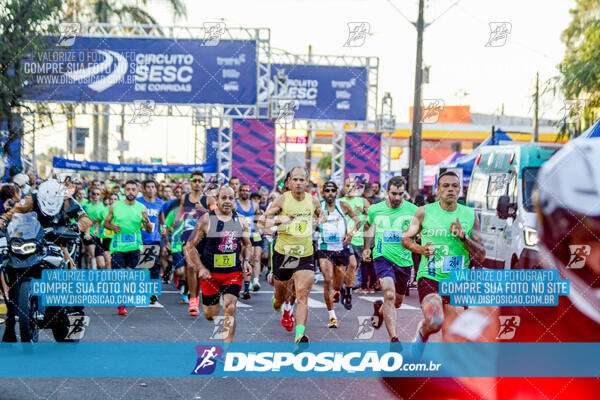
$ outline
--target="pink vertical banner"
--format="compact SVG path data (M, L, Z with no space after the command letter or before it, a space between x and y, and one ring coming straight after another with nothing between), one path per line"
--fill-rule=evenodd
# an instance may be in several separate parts
M240 182L249 184L253 191L257 191L260 186L265 186L272 190L274 183L275 143L275 126L273 121L269 120L259 120L249 119L247 120L233 120L232 169L232 176L237 176L240 180Z
M367 179L370 183L380 180L380 159L381 139L379 134L372 133L346 132L346 136L345 141L346 145L345 158L345 178L352 176L360 176L362 181Z

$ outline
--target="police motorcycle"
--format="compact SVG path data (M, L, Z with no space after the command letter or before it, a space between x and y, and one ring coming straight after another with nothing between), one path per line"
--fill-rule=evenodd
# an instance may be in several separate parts
M8 298L5 298L8 310L3 342L16 342L15 326L18 321L21 342L37 342L39 329L51 329L55 340L59 342L76 342L84 337L85 327L89 325L89 317L84 315L83 307L67 306L44 306L39 296L32 295L31 279L41 279L43 269L63 269L68 266L62 248L70 249L78 247L81 236L76 224L56 223L75 214L80 207L76 202L69 202L69 207L63 208L64 197L52 186L59 184L55 181L43 186L46 182L42 184L36 198L34 210L23 214L15 214L5 231L0 231L0 252L3 256L2 273L8 288ZM38 218L50 218L51 223L44 223L45 229ZM73 269L74 263L69 263Z

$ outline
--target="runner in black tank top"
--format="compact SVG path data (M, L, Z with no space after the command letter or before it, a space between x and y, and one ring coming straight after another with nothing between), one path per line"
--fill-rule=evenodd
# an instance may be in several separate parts
M249 257L251 249L250 236L250 230L245 220L241 219L233 210L234 192L229 186L225 186L220 189L217 201L217 209L203 215L197 225L192 239L185 245L184 250L187 264L193 267L198 273L202 290L202 307L205 317L210 321L220 314L219 295L223 294L223 314L222 329L224 342L231 342L235 331L235 313L236 305L243 279L243 272L249 273L251 269Z
M183 219L184 225L181 241L185 243L193 239L196 224L198 221L214 203L214 199L207 198L203 195L204 183L204 175L200 172L192 172L190 179L192 192L183 196L181 203L181 208L178 220ZM199 314L199 298L198 271L186 262L186 274L189 291L189 304L188 311L193 317ZM192 197L198 201L192 202Z

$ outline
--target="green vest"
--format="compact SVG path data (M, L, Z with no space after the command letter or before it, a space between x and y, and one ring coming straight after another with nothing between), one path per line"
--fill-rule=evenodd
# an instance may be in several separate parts
M418 207L410 202L403 200L402 204L398 209L389 208L386 201L371 205L368 210L368 221L370 225L375 225L375 233L373 255L373 259L380 257L384 257L398 266L405 267L413 266L412 253L401 245L401 241L404 233L408 228Z
M183 221L179 221L173 228L171 235L171 253L182 252L182 242L180 241L183 230ZM176 207L169 212L165 218L165 226L169 227L174 224L175 218L179 211L179 207Z
M100 237L101 233L100 228L95 221L103 220L106 214L103 215L103 210L106 208L102 202L103 201L99 201L96 205L90 202L87 203L85 210L87 214L94 222L94 223L91 229L91 235Z
M128 252L142 249L142 245L141 228L143 219L142 214L146 206L136 201L133 205L127 205L124 201L120 201L113 204L113 215L112 224L120 225L120 233L115 233L112 241L110 250L111 254L115 252Z
M425 214L422 226L421 237L421 243L424 247L427 243L431 242L435 250L434 263L428 265L429 261L426 257L422 257L417 275L417 279L423 277L440 282L439 279L448 279L452 270L468 269L469 265L469 254L464 243L450 232L450 225L458 219L464 232L469 236L474 225L475 218L475 214L472 208L457 203L457 209L452 212L448 212L442 209L439 201L437 202L425 205Z
M360 230L354 236L351 242L352 246L364 246L364 239L363 230L364 224L366 220L366 216L362 213L356 211L355 207L364 208L364 201L362 197L355 197L351 199L344 197L339 199L349 204L354 212L357 214L361 222ZM353 230L355 225L354 221L346 214L348 232Z

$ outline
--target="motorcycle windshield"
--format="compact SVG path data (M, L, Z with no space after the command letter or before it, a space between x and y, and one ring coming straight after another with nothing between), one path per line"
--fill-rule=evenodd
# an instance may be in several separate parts
M24 214L15 214L7 228L7 233L10 238L20 238L25 240L32 239L36 239L39 235L41 230L43 230L38 220L35 212L31 212Z

